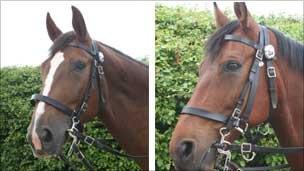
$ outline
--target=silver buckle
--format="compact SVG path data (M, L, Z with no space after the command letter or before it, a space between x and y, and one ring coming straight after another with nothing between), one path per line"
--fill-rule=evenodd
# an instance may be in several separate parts
M242 154L243 152L247 153L251 152L252 148L252 144L250 143L242 143L241 146L241 150ZM246 151L244 147L246 146L249 146L249 149L247 150Z
M251 161L255 158L256 154L255 152L252 152L252 144L250 143L242 143L241 146L241 152L243 159L247 161L247 162L250 161ZM251 157L249 157L249 158L245 156L245 153L251 153ZM243 147L248 146L249 146L249 149L247 150Z
M83 111L84 112L88 111L87 110L87 104L88 103L84 102L81 107L81 108Z
M261 61L263 60L263 50L259 49L257 49L255 57Z
M95 140L95 139L90 136L86 136L84 139L84 142L88 144L88 145L92 145ZM89 141L88 142L88 140L89 140Z
M99 75L103 75L104 74L103 67L100 65L97 66L97 67Z
M232 114L232 116L239 117L241 113L241 110L239 108L235 108Z
M104 60L104 54L103 53L99 51L98 53L99 53L100 62L102 62L103 64Z
M267 67L267 76L270 78L275 78L276 76L276 72L274 67Z
M269 59L274 59L275 55L275 51L273 46L269 44L270 45L266 45L264 48L264 53L266 58Z

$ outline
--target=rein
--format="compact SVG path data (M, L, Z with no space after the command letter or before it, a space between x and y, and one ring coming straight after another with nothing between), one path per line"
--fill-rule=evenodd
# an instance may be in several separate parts
M219 129L220 141L213 144L212 147L216 149L220 156L220 158L224 157L224 165L220 166L220 162L216 162L215 169L221 169L225 171L235 170L240 171L253 171L279 169L290 167L285 164L283 165L273 166L257 167L241 168L231 162L231 151L240 152L244 160L251 161L255 158L256 153L282 153L284 154L304 152L304 147L287 147L283 148L269 147L262 147L249 143L242 143L241 145L233 144L225 139L230 133L233 128L244 135L248 128L248 122L253 106L258 84L260 68L264 66L264 62L266 62L266 69L267 73L268 87L272 110L277 108L278 101L275 78L276 78L276 71L272 61L275 59L275 51L273 46L269 43L269 39L266 26L259 26L260 30L258 43L256 43L252 40L235 35L229 34L225 35L224 40L229 41L233 41L242 43L256 49L256 54L253 60L249 73L248 81L244 86L234 108L231 116L226 116L223 114L211 112L201 108L185 106L181 112L181 114L187 114L197 116L204 119L208 119L217 122L223 123L225 126ZM244 104L245 97L248 93L246 104ZM250 158L246 156L250 154Z
M104 141L99 140L90 136L87 136L80 132L80 128L82 128L82 124L80 122L80 116L87 111L88 105L88 101L91 95L92 85L96 75L96 83L97 81L99 104L98 113L99 113L105 110L105 100L101 90L102 84L102 79L104 75L103 65L104 59L103 53L99 51L96 45L96 41L92 41L92 45L91 50L82 45L72 44L68 45L69 47L78 48L83 50L87 52L93 58L91 65L89 79L88 84L81 102L75 110L72 109L53 98L39 94L32 95L31 99L32 105L40 101L44 102L50 105L60 111L64 114L70 117L72 122L72 126L67 130L69 136L73 139L72 143L68 152L68 157L70 157L74 152L81 162L90 170L94 170L92 165L84 155L81 151L78 146L82 142L83 142L90 146L93 146L107 152L109 152L117 156L125 157L131 159L141 158L145 158L148 156L141 156L125 154L120 152L105 144ZM68 164L68 160L60 153L59 159L63 160L65 164Z

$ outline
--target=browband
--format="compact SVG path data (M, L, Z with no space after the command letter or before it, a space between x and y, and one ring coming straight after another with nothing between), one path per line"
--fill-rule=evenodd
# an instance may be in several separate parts
M256 49L260 48L259 47L257 43L251 40L237 35L227 34L226 36L225 34L224 40L234 41L243 43Z

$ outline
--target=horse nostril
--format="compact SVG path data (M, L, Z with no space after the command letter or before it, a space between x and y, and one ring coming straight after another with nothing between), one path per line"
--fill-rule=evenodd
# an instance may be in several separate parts
M188 158L192 153L194 148L194 143L191 141L183 141L182 143L181 141L180 148L180 154L181 156L179 157L186 159L184 158Z
M40 136L42 140L42 141L47 143L51 142L52 138L53 138L52 135L51 131L49 129L45 128L41 131L41 132Z

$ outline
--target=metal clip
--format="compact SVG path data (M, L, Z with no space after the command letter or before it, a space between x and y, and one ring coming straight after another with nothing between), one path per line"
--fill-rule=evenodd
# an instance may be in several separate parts
M270 78L275 78L276 76L276 72L274 67L267 67L267 76Z
M245 127L244 129L239 126L233 127L242 134L243 134L247 131L248 127L248 122L247 124L246 122Z
M269 44L270 45L266 45L264 48L264 53L266 58L269 59L274 59L275 55L275 51L273 46Z
M223 170L225 171L229 171L230 169L228 165L228 163L229 163L231 159L231 154L229 150L229 153L225 154L226 156Z
M251 161L255 158L256 154L255 152L252 152L252 144L250 143L242 143L241 146L241 152L243 159L247 161L247 162L250 161ZM251 157L249 157L249 158L245 156L245 153L251 153ZM248 147L249 145L249 149L246 150L245 147L246 146Z
M80 121L78 120L76 116L72 117L72 124L71 128L67 129L67 130L69 134L73 139L73 141L78 139L77 138L73 133L79 131L76 127L77 123L78 125Z
M223 128L220 128L219 132L221 136L220 143L221 144L226 144L230 145L231 144L230 142L225 140L225 136L226 138L229 134L230 136L230 131L229 131L226 133L223 132L228 129L225 127L221 127ZM224 148L217 148L218 153L226 155L230 154L230 150L229 149L225 150Z

